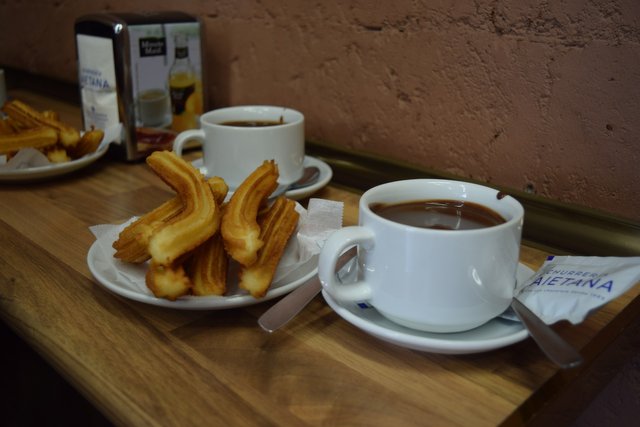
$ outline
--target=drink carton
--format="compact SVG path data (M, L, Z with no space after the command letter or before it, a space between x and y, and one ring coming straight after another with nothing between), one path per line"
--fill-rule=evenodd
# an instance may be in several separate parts
M82 16L76 20L75 28L80 90L84 129L93 127L105 129L121 124L122 132L119 143L124 158L131 161L141 159L156 150L171 149L174 138L181 131L198 127L200 116L205 107L203 90L202 27L198 19L181 12L160 12L156 13L100 13Z

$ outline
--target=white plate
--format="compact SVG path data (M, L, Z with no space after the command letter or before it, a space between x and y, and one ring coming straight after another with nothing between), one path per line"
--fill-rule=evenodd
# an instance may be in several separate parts
M230 289L231 294L226 296L186 296L173 301L155 297L147 288L141 289L112 270L104 267L113 261L108 258L113 254L105 254L96 240L88 252L87 261L90 271L101 285L114 293L129 299L157 306L187 310L209 310L226 309L252 305L267 301L290 292L314 276L317 272L317 255L295 270L288 274L280 281L272 284L269 291L263 298L257 299L238 289L232 285ZM139 274L145 275L147 265L138 266L126 265L126 268L140 268ZM236 277L232 271L228 276Z
M328 164L321 160L310 156L305 156L304 161L304 167L314 166L318 167L320 171L320 175L314 184L305 187L285 192L286 197L293 200L300 200L308 197L328 184L332 177L333 173L331 168ZM192 162L193 166L197 168L207 175L203 167L202 159L197 159Z
M483 325L472 330L456 333L431 333L410 329L394 323L384 317L374 308L365 304L361 306L354 304L341 305L323 290L322 295L335 312L348 322L377 338L403 347L426 352L449 354L461 354L485 352L514 344L527 338L528 333L521 323L499 318L495 318ZM533 270L519 263L517 274L517 282L524 281L534 274Z
M52 177L60 175L67 174L87 166L94 162L104 155L108 150L108 145L102 145L98 150L81 158L63 163L59 163L36 167L20 169L4 170L0 166L0 181L20 181L33 180Z

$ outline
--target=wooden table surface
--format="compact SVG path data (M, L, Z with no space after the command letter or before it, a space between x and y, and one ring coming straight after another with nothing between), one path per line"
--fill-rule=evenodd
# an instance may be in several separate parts
M132 301L108 292L94 280L87 266L87 253L94 239L88 227L95 224L117 223L153 208L173 194L143 163L130 164L106 158L70 175L34 182L0 182L0 317L114 423L128 425L461 425L487 426L524 424L562 389L569 388L637 312L639 293L636 288L598 311L577 327L561 323L553 327L583 354L586 364L570 371L561 371L545 358L531 339L490 352L466 355L446 355L410 350L380 341L344 321L318 296L295 320L274 335L263 332L255 321L274 301L241 308L213 311L179 311ZM345 202L345 225L357 223L357 194L331 184L313 196ZM57 109L65 120L80 125L78 107L16 90L11 94L41 107ZM536 270L548 253L522 246L522 262Z

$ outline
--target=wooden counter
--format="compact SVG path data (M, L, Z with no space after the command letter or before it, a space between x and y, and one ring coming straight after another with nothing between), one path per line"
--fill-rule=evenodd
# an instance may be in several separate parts
M95 224L117 223L153 208L173 194L144 164L126 164L107 156L86 168L66 176L30 183L0 183L0 282L0 317L116 425L345 425L380 426L434 425L487 426L524 424L535 419L536 414L573 387L608 346L637 317L640 307L640 289L636 288L598 311L577 327L562 323L553 327L583 354L586 364L574 370L561 371L546 359L531 339L491 352L456 356L418 352L379 341L343 320L319 296L295 319L283 329L271 335L262 331L255 321L273 302L242 308L214 311L178 311L134 302L115 295L98 285L89 271L85 257L94 239L88 227ZM331 184L313 196L345 202L345 224L356 223L358 193ZM14 90L13 95L62 112L62 118L79 125L78 107ZM548 252L523 245L521 261L536 270Z

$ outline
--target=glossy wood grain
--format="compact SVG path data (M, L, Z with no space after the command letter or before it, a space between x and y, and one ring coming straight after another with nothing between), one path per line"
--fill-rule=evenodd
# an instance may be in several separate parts
M272 336L262 331L255 321L272 303L236 309L202 312L176 311L126 300L103 289L92 277L86 263L87 252L94 240L88 226L103 223L118 223L148 210L172 196L172 192L143 164L126 164L108 156L73 174L38 182L0 184L0 317L44 357L114 423L126 425L365 425L446 425L473 426L515 425L524 423L578 377L637 312L640 299L637 288L603 308L578 326L559 324L553 327L585 356L585 367L562 372L544 357L531 339L492 352L456 356L417 352L382 342L355 328L335 314L319 295L298 317ZM358 194L333 184L313 196L345 202L345 224L356 224ZM13 92L28 100L61 111L62 117L79 125L78 108L27 93ZM535 270L548 253L526 246L522 248L521 261Z

